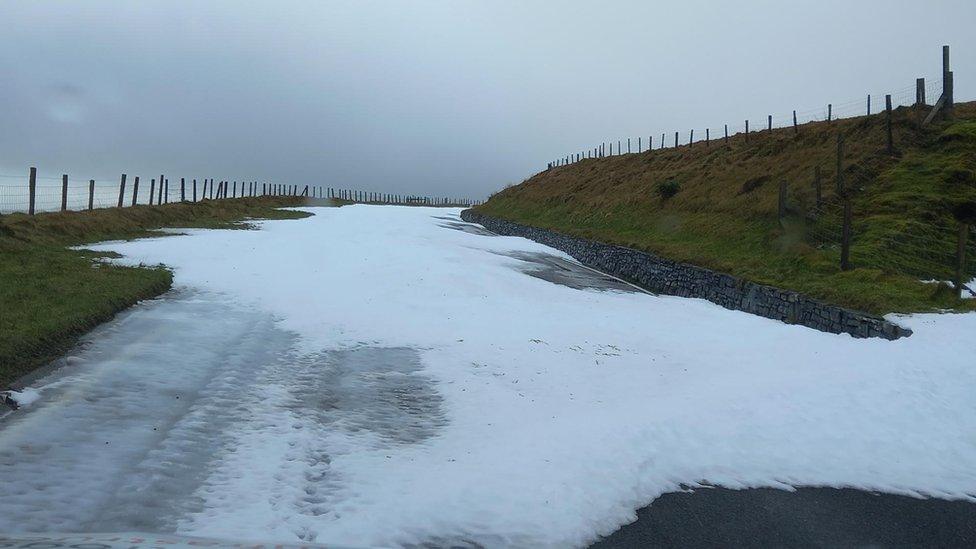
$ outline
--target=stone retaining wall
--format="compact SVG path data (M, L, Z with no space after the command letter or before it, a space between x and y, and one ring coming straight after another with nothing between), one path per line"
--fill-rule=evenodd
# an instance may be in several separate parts
M793 324L798 324L830 333L848 333L855 337L879 337L891 340L910 335L911 331L880 318L818 301L795 292L753 283L730 275L691 265L675 262L639 250L572 237L553 231L527 226L481 214L470 209L461 212L462 220L480 225L497 234L524 237L565 252L585 265L621 278L655 293L685 297L703 298L729 309L742 311Z

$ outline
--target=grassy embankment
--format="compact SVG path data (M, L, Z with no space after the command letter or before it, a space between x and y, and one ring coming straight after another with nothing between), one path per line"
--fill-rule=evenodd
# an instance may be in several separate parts
M47 213L34 216L15 214L0 216L0 387L62 354L84 333L137 301L159 295L169 289L172 279L171 273L163 267L128 267L108 264L93 260L105 256L88 251L67 249L71 246L102 241L160 235L150 231L164 227L247 228L240 221L250 218L290 219L304 217L305 213L275 209L279 207L301 205L305 199L294 197L264 197L96 210L88 212Z
M490 215L587 238L646 250L672 259L712 268L763 283L796 290L826 301L874 313L922 311L948 308L973 310L976 300L957 301L945 285L923 284L920 279L952 280L957 223L950 212L954 205L976 200L976 103L957 104L954 118L918 130L913 109L896 109L893 124L896 155L885 154L884 114L801 125L796 136L791 128L733 136L727 148L717 139L707 148L704 143L579 162L539 173L521 184L499 192L477 210ZM843 173L853 198L853 240L851 256L855 269L844 272L839 269L840 199L834 188L837 132L844 133L846 151ZM789 181L789 217L777 220L779 181ZM824 206L815 213L814 166L822 168ZM679 191L664 199L658 185L673 181ZM976 261L969 261L972 277Z

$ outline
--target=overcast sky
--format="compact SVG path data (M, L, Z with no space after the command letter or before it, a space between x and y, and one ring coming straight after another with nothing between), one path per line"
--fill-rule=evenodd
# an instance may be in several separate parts
M952 1L570 2L566 1L402 2L173 1L145 2L1 0L0 13L0 171L17 174L36 164L42 174L116 178L118 173L257 180L478 198L543 169L549 160L612 139L661 134L751 120L760 125L767 115L860 101L866 93L905 92L918 76L940 79L941 44L951 44L957 101L972 99L976 78L976 1Z

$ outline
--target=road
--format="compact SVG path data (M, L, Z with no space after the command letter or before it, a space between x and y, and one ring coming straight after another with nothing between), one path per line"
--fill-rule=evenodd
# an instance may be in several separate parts
M914 532L932 532L933 539L971 539L976 441L958 434L976 431L976 374L969 363L976 315L921 315L900 319L915 330L913 337L894 342L852 339L729 311L703 301L651 295L579 265L562 253L522 239L496 236L459 220L455 209L351 206L319 209L308 219L262 222L256 231L187 230L186 234L94 246L123 254L122 263L166 264L174 269L175 289L159 299L143 302L93 332L52 370L30 383L39 400L0 419L0 532L143 532L291 543L300 541L351 545L584 546L640 518L603 542L619 546L747 539L749 524L765 524L773 542L817 539L816 520L830 526L840 510L848 533L878 510L856 495L768 490L794 486L850 487L853 494L889 493L890 525L914 516L921 522L915 530L888 528L889 537L871 537L881 523L864 526L865 539L890 544ZM698 490L690 501L677 491L701 482L735 489ZM794 509L770 521L770 508ZM702 535L674 538L675 528Z

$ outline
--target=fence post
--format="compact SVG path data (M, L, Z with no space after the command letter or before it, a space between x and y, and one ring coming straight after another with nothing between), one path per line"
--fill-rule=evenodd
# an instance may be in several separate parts
M631 138L628 138L627 141L628 146L627 151L629 155L631 152ZM577 156L577 161L578 159L578 154Z
M924 106L926 102L925 93L925 78L916 78L916 99L915 106L920 107Z
M828 104L828 115L827 120L829 123L832 119L832 104Z
M705 142L707 148L709 146L710 138L710 132L709 128L706 128L706 137Z
M638 153L642 152L642 138L640 135L638 138Z
M768 115L768 122L767 131L770 132L771 132L772 128L772 115Z
M835 191L838 196L843 196L845 193L843 178L842 164L843 154L843 134L838 131L837 140L836 163L836 172Z
M782 221L782 219L786 216L787 194L787 182L784 178L783 180L781 180L779 185L778 208L778 220Z
M88 207L89 211L93 209L93 202L94 192L95 180L91 179L89 182L89 190Z
M162 205L163 201L162 198L164 182L164 176L162 173L159 179L159 186L158 193L157 205Z
M747 120L745 120L745 139L748 143L749 135L749 121Z
M186 201L185 190L185 178L181 176L180 182L181 202L185 202Z
M846 271L851 270L850 259L850 245L851 235L852 209L850 196L844 195L843 225L841 249L841 270Z
M676 149L679 145L678 141L679 137L679 132L676 131L674 137L674 146Z
M149 196L149 205L153 205L154 203L154 198L156 190L155 189L156 184L155 186L156 181L154 177L152 180L151 178L151 186Z
M689 146L691 146L693 145L693 141L694 129L690 130L689 139Z
M946 100L944 106L944 110L951 110L953 102L952 75L950 68L950 51L948 45L943 45L943 94Z
M61 205L61 211L63 212L67 210L67 196L68 178L68 174L62 174L62 182Z
M36 167L29 167L29 215L35 215L36 186Z
M962 294L962 288L965 282L966 252L966 245L968 237L969 227L968 223L960 222L958 231L956 257L957 261L954 285L955 293L957 298L961 298Z
M793 119L794 135L798 135L798 128L796 110L793 110L792 117Z
M197 180L194 178L192 181L192 202L196 203L197 201Z
M168 178L164 178L161 185L160 190L163 194L164 199L160 201L161 205L162 203L168 204L169 195L168 186Z
M660 148L663 149L665 145L665 135L666 134L662 133L661 144Z
M816 206L817 210L821 209L823 204L822 195L821 166L817 165L814 169L814 182Z
M137 175L134 179L133 193L131 205L133 206L137 205L138 190L140 178Z
M728 126L726 123L724 126L724 141L726 146L728 146L729 142L728 130Z
M866 113L869 117L871 113L871 96L869 93L867 96L867 104Z
M885 97L886 105L886 127L887 149L889 155L894 155L892 125L892 108L891 95L887 93Z

